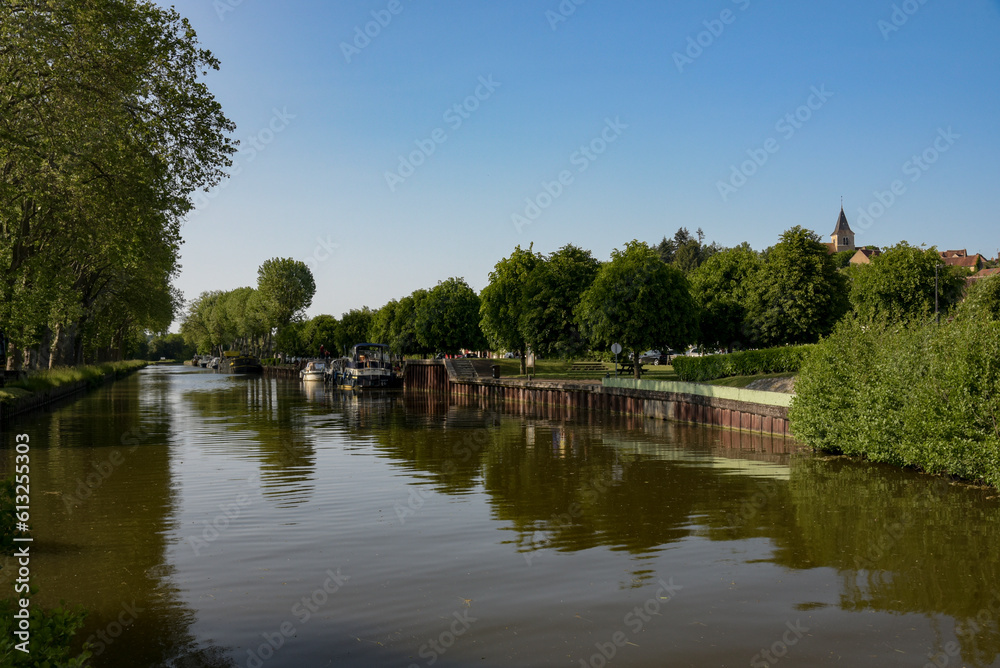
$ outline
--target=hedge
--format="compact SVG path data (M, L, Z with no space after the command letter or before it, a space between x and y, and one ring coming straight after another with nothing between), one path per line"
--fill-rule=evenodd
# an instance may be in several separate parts
M789 413L791 429L796 438L817 450L862 457L870 461L916 468L1000 487L1000 323L984 318L959 318L950 323L864 324L852 319L843 322L802 367L796 383L796 395Z
M758 350L741 351L723 355L711 355L699 357L680 356L673 358L672 365L681 380L689 382L702 382L719 378L770 373L797 372L804 361L816 347L815 343L810 345L788 346Z

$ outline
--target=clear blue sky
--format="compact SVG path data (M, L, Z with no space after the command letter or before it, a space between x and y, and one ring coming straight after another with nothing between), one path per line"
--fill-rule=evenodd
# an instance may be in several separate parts
M829 237L842 201L860 244L890 245L902 240L996 256L1000 240L1000 0L764 2L760 0L663 1L535 1L377 0L350 2L235 0L181 0L174 5L223 64L206 81L237 127L239 172L202 202L184 227L183 272L177 284L189 300L205 290L255 285L257 265L273 255L309 261L318 284L310 315L380 305L451 276L461 276L480 291L494 264L520 244L547 253L569 243L590 249L600 260L632 238L654 242L684 226L728 247L746 241L759 250L773 244L782 231L798 224ZM861 208L877 214L859 224Z

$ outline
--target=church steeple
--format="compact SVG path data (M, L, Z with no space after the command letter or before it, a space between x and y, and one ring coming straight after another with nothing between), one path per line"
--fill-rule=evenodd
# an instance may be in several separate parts
M839 216L833 233L830 238L832 242L831 246L834 252L838 252L846 250L856 250L855 243L855 233L851 230L842 205Z

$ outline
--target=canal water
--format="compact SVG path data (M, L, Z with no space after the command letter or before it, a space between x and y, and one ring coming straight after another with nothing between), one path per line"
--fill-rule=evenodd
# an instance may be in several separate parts
M80 639L92 638L95 667L195 666L774 666L1000 666L1000 506L995 491L952 485L930 476L803 453L785 441L643 419L560 411L546 407L456 404L428 395L359 398L290 381L221 375L185 367L151 368L68 403L3 426L3 474L13 470L15 433L31 438L32 574L37 603L80 605L90 612ZM0 569L0 587L12 591L10 559Z

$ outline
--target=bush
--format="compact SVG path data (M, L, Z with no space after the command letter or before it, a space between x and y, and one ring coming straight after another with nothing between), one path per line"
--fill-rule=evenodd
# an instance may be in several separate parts
M678 356L673 359L672 364L681 380L691 382L700 382L732 376L744 376L768 373L797 372L804 361L816 348L815 343L797 346L787 346L767 349L736 352L724 355L711 355L699 357Z
M31 634L29 648L31 653L24 653L14 647L19 641L13 632L16 628L16 622L14 618L16 601L12 600L0 600L0 665L15 667L43 667L60 666L66 668L82 668L87 665L92 653L86 644L78 656L72 657L71 647L75 635L83 625L87 613L81 609L70 610L64 607L46 610L34 605L29 612Z
M946 323L864 324L853 318L846 319L804 364L796 384L796 395L789 414L793 435L815 449L863 457L867 459L1000 486L1000 327L983 312Z

